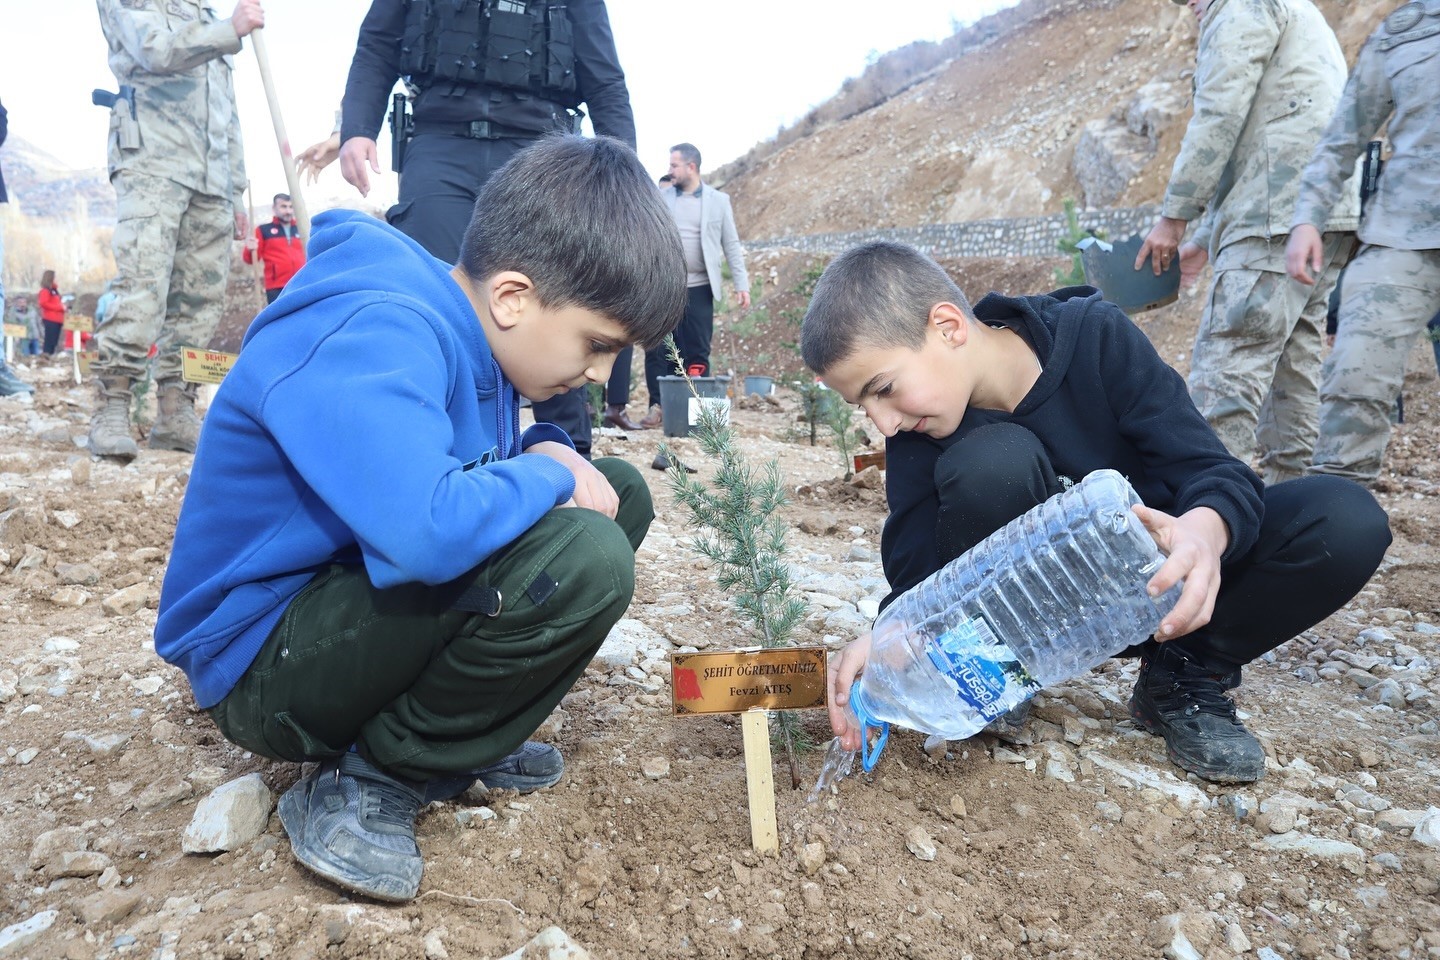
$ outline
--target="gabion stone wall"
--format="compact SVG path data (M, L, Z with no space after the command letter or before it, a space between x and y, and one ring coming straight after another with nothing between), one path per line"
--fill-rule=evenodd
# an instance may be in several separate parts
M998 219L927 225L918 227L846 232L746 241L745 246L752 249L784 247L815 253L835 254L858 244L874 240L892 240L909 244L937 259L975 257L1052 257L1061 255L1057 245L1066 233L1065 215L1061 213L1041 217ZM1080 211L1078 217L1081 228L1094 230L1111 240L1121 240L1149 230L1160 213L1157 204L1137 207Z

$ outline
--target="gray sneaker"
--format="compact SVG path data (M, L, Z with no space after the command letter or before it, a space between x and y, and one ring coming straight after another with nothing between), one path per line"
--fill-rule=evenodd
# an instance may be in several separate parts
M518 749L503 759L480 770L432 779L426 783L423 799L425 803L448 800L461 795L478 781L489 790L509 789L525 794L552 786L561 779L564 769L563 757L554 746L534 741L527 741Z
M34 387L20 379L4 362L0 360L0 396L5 396L34 393Z
M277 808L297 860L307 868L342 887L379 900L401 902L413 899L417 894L424 864L415 839L414 824L421 802L421 793L414 786L380 772L356 753L347 753L339 758L326 761L283 794Z

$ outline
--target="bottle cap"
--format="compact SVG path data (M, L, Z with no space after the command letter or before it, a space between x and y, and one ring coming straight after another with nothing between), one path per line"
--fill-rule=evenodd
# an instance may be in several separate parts
M862 765L865 772L871 772L877 763L880 755L888 741L889 723L875 719L865 707L861 698L861 686L857 682L851 689L849 704L861 726L861 749ZM880 732L871 746L869 731L872 727Z

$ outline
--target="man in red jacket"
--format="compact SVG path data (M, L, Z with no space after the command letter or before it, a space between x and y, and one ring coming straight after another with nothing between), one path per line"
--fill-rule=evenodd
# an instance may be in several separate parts
M273 199L273 217L270 223L257 226L254 240L247 240L243 254L246 264L253 263L256 251L264 265L264 287L267 303L273 303L283 288L306 261L306 253L295 222L292 198L287 193L277 193Z

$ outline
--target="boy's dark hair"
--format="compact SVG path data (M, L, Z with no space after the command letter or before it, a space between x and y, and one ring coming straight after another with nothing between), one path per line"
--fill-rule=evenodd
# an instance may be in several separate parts
M874 241L852 248L834 259L819 278L802 324L801 347L804 363L819 375L853 354L859 346L906 347L919 351L924 345L930 311L937 303L948 302L958 306L967 317L973 318L973 309L960 289L936 262L911 246L887 241Z
M489 179L478 197L460 249L459 266L476 283L503 271L520 272L533 280L540 303L547 308L574 306L596 312L621 324L636 342L648 349L659 344L682 319L686 299L684 258L675 222L635 154L622 142L606 137L553 136L518 153Z
M698 171L701 167L701 154L697 147L690 143L686 142L682 142L671 147L671 152L679 153L682 161L689 163L693 163Z

